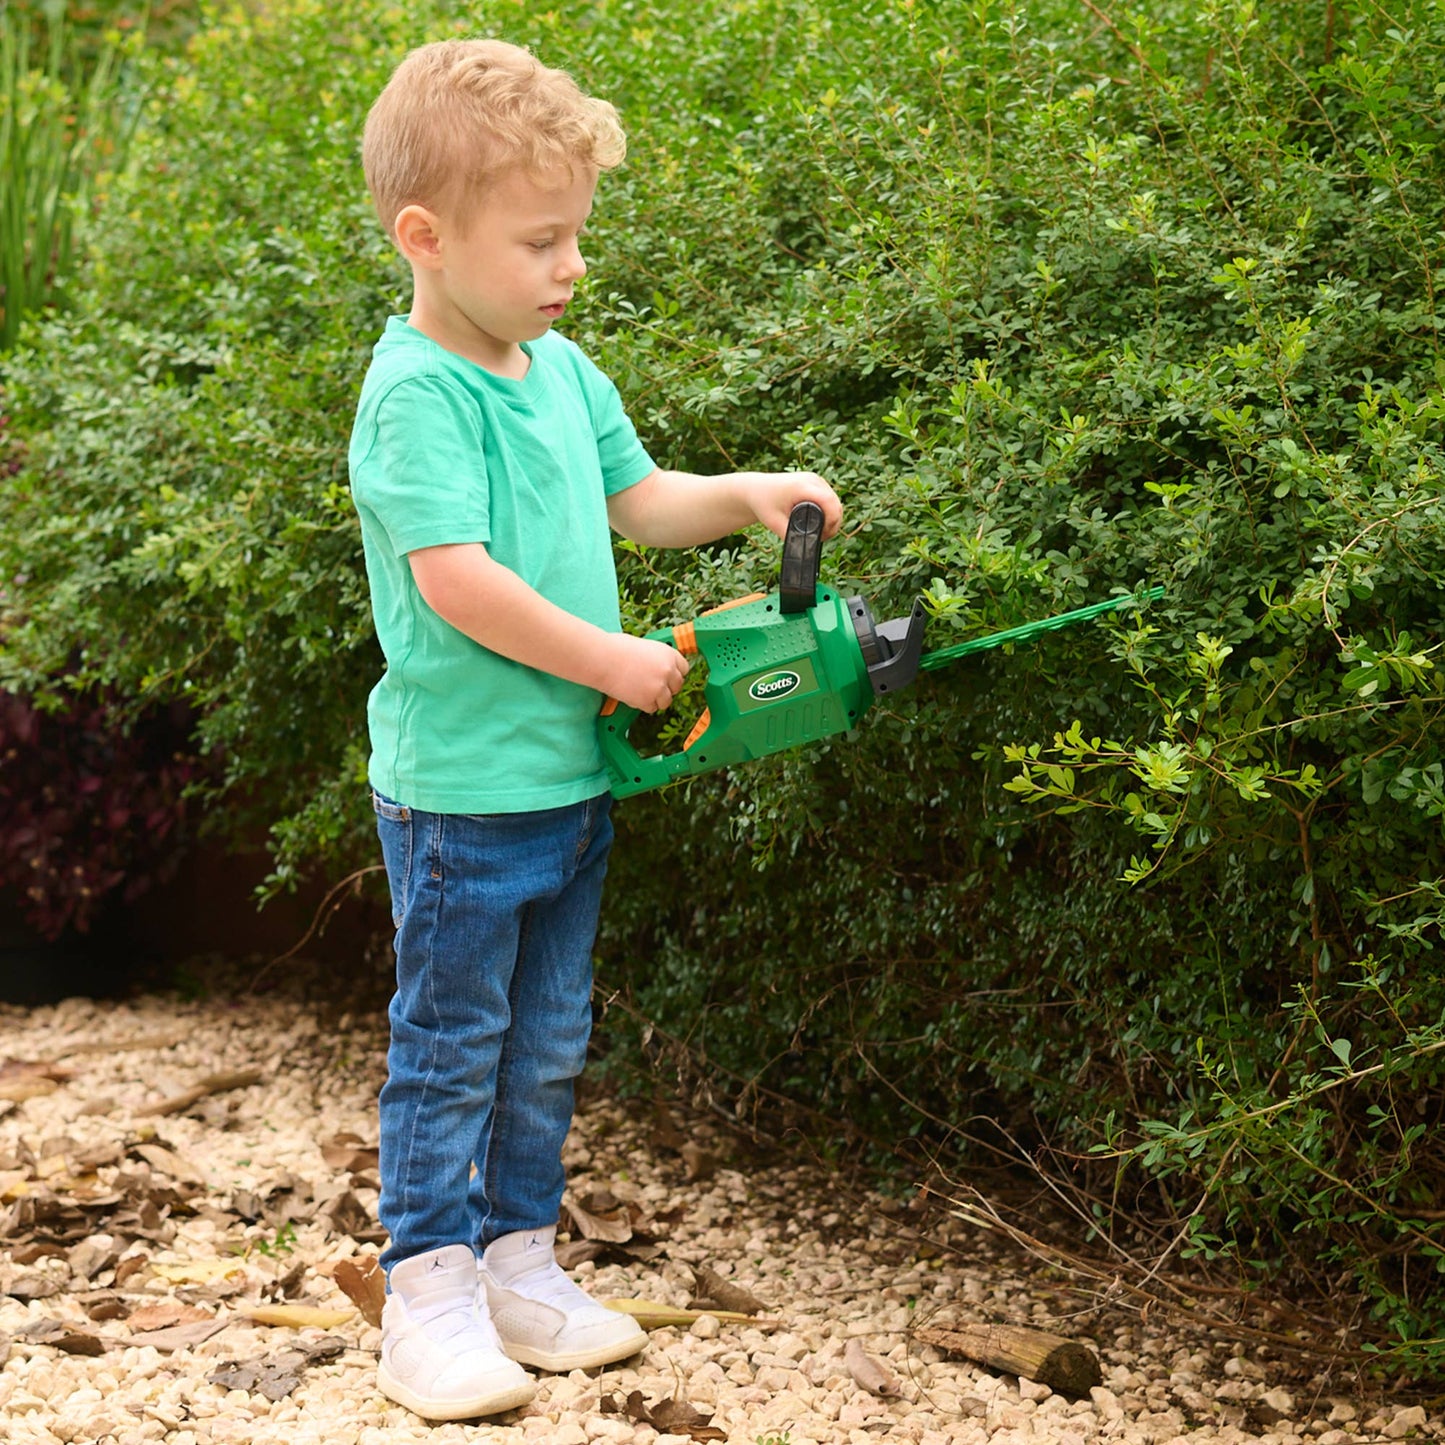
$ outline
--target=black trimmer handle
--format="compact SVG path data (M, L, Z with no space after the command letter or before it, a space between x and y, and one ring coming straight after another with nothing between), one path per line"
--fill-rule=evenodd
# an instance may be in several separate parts
M818 504L806 501L792 507L783 546L779 585L780 609L783 614L795 614L809 610L816 604L818 580L824 529L824 513Z

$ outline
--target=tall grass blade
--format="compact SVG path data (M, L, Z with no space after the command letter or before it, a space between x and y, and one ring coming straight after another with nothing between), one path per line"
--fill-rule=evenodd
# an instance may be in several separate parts
M40 44L34 42L32 18L0 3L0 353L14 346L24 317L54 300L70 273L76 219L83 214L97 173L120 164L139 109L126 95L123 63L130 48L127 39L114 31L102 37L92 59L82 60L71 24L62 13L48 16Z

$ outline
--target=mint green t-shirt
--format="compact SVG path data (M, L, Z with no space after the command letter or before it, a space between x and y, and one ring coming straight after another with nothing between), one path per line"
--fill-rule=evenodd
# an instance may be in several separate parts
M441 347L399 317L392 317L377 345L361 393L349 454L352 495L360 516L374 620L387 668L368 700L371 786L400 803L435 813L529 812L579 802L606 791L607 779L595 733L600 693L509 660L479 645L434 613L417 590L406 554L435 545L476 542L554 604L606 630L621 631L606 497L641 481L653 468L610 381L568 340L551 332L525 346L531 366L521 381L500 377Z

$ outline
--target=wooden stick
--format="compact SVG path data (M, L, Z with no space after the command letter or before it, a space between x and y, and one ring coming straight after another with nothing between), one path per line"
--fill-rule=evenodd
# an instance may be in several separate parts
M975 1326L965 1325L952 1328L923 1327L915 1330L915 1339L961 1355L1001 1372L1025 1377L1075 1399L1087 1395L1091 1388L1102 1383L1101 1365L1093 1352L1081 1344L1047 1332L1007 1325Z

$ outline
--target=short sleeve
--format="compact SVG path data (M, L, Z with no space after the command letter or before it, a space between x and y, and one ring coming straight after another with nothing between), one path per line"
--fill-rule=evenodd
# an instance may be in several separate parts
M580 352L575 352L581 371L581 378L593 427L606 495L610 496L640 482L655 469L655 464L639 439L615 385L600 369Z
M486 457L477 407L462 388L442 377L426 376L400 381L378 399L374 413L374 439L368 455L352 481L357 504L366 508L385 535L395 556L432 546L490 540L489 505Z

